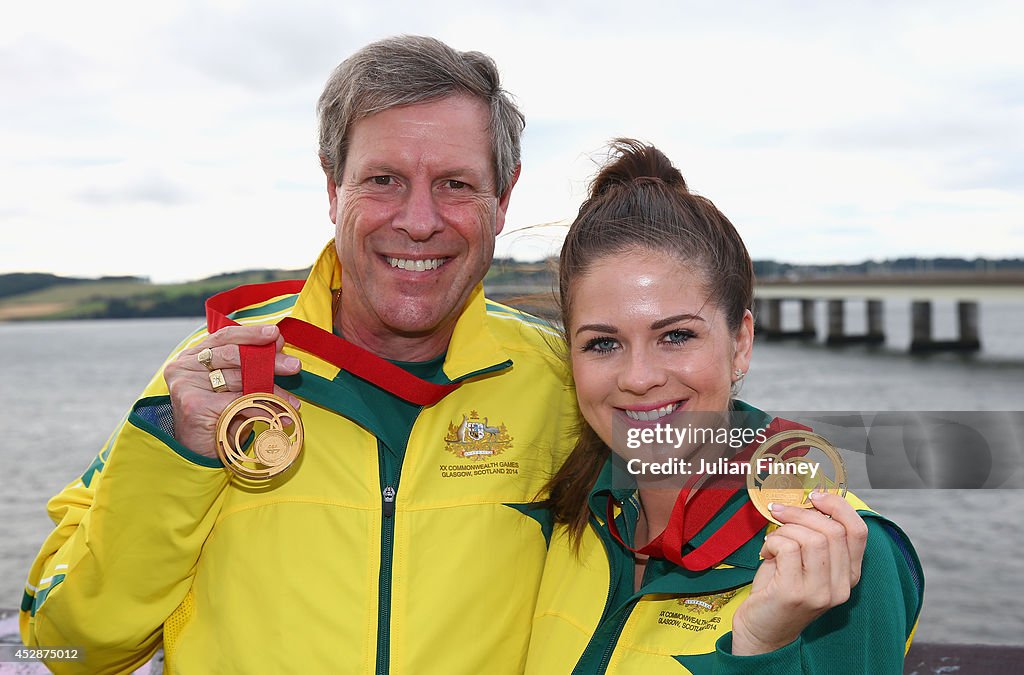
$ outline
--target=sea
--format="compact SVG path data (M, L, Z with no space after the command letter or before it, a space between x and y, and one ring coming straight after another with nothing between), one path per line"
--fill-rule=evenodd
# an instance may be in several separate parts
M79 476L175 345L201 323L198 318L0 323L0 464L5 488L0 494L0 608L15 609L20 603L29 566L52 526L45 509L48 498ZM974 355L908 356L910 317L906 304L886 304L887 343L881 347L827 347L818 340L799 342L756 342L752 364L739 396L767 411L1024 411L1024 299L981 303L981 352ZM926 580L925 605L915 639L928 642L1024 645L1024 489L860 490L857 495L898 524L908 534L921 558ZM936 337L955 332L955 309L938 303L935 310ZM1016 447L1016 471L1024 471L1024 458Z

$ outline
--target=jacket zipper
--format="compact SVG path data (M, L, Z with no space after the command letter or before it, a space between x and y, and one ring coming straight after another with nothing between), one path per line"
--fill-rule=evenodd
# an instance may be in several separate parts
M584 653L590 652L596 641L605 637L599 627L609 618L613 608L612 604L619 574L619 562L614 553L609 542L602 536L602 542L608 552L609 572L609 586L601 621L598 629L592 637ZM608 636L608 645L604 652L595 675L599 675L606 672L612 653L631 611L626 611L619 620L614 633ZM578 669L581 664L577 664L577 669L573 669L573 675L580 673Z
M631 606L629 611L625 611L619 621L613 634L611 635L606 649L599 665L596 675L603 675L606 673L612 654L623 629L631 613Z
M612 634L607 636L608 640L607 646L602 657L595 675L603 675L606 673L612 654L624 627L631 613L632 607L631 602L629 609L623 608L623 615L618 621L615 629ZM610 566L610 579L618 579L619 572L617 559L612 556L609 558ZM610 609L615 583L610 583L609 588L608 597L606 601L607 608Z
M392 567L394 548L394 527L397 491L402 466L395 467L390 451L379 446L380 478L382 489L382 510L380 567L378 591L377 666L376 671L377 675L388 675L390 666L390 635Z
M390 634L392 569L394 550L394 525L396 509L396 501L402 466L402 462L396 463L392 454L378 438L378 460L382 501L381 546L378 591L377 664L376 671L377 675L388 675L390 666ZM481 374L503 369L512 365L512 361L507 361L463 376L452 382L458 382Z

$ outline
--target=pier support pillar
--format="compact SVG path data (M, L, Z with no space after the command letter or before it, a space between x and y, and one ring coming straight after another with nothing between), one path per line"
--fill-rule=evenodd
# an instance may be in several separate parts
M978 303L974 301L961 301L957 303L958 325L959 334L955 340L933 340L931 334L931 303L926 301L915 301L912 305L912 321L913 335L910 347L911 353L922 353L943 351L966 352L974 352L980 350L978 318Z
M883 302L878 299L867 299L866 304L867 334L865 340L869 344L884 344L885 338L883 320Z
M828 334L826 344L841 344L845 343L844 312L844 300L840 299L828 300L827 306L828 320Z
M763 322L764 332L767 336L777 336L781 331L782 318L781 307L781 299L777 298L770 298L765 301L766 312L765 321Z
M962 349L966 351L975 351L980 350L979 327L979 311L978 302L974 301L958 301L957 306L959 329L959 341Z
M799 299L801 306L801 328L797 330L785 330L783 326L783 302L793 302L795 298L766 298L760 299L754 298L754 315L757 335L770 340L777 340L793 338L807 339L816 337L814 304L814 299Z
M801 299L801 333L806 337L813 337L816 335L815 316L815 304L813 299Z
M932 331L932 306L930 301L913 301L911 307L912 335L910 347L911 354L933 350Z

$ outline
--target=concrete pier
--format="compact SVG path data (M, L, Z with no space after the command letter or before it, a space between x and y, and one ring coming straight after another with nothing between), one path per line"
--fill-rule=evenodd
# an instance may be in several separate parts
M769 335L775 335L781 332L781 299L770 299L765 303L766 315L766 327Z
M964 352L975 352L980 350L980 344L978 324L979 318L978 303L973 301L961 301L957 302L958 326L958 338L951 340L933 340L932 301L917 300L912 302L911 310L912 336L910 352L917 354L943 351Z
M980 350L979 324L979 306L977 301L957 301L958 337L952 340L937 340L933 338L933 310L931 301L917 300L911 304L911 353L925 353L946 351L973 352ZM812 339L816 337L815 314L815 299L770 297L755 299L756 335L772 340L789 338ZM858 334L847 333L845 317L847 299L834 297L826 300L827 331L824 344L834 346L854 344L881 345L885 343L884 312L883 300L876 298L865 298L866 331ZM783 326L783 302L794 301L800 302L800 329L787 331Z
M881 300L875 299L868 299L865 304L867 331L862 334L847 334L845 330L845 299L830 299L828 303L828 312L829 332L825 342L829 345L864 344L874 345L883 344L885 340L885 335L883 325L883 305Z
M925 351L927 346L932 344L932 305L930 301L913 301L911 305L911 339L910 352Z
M803 337L816 337L815 314L815 301L811 299L801 299L801 332Z
M835 299L827 301L828 333L826 341L827 344L845 344L845 301L840 299Z
M770 299L797 300L801 301L801 331L808 331L812 304L837 300L843 302L865 300L867 329L863 338L848 336L838 305L827 305L824 312L826 321L824 341L828 344L839 345L853 343L881 344L886 336L883 302L911 305L911 352L920 353L951 351L965 353L979 352L981 348L981 327L979 312L982 303L997 301L1019 302L1024 285L1024 275L1016 272L1007 276L966 274L934 275L910 275L876 274L803 278L784 278L758 279L755 291L755 301L764 307ZM956 308L956 324L949 328L940 325L938 333L945 338L951 332L954 339L934 340L931 324L933 320L932 302L947 302ZM757 334L769 338L783 335L782 326L770 326L772 335L759 330L765 326L759 323Z
M875 299L869 299L866 306L867 326L867 339L869 343L876 344L883 344L885 340L884 325L883 304L881 300Z
M803 339L816 337L814 305L814 300L808 299L799 299L801 306L801 326L799 330L787 330L783 329L782 310L782 303L792 299L784 298L772 298L768 299L755 299L755 333L768 339L799 338Z
M979 306L977 302L961 301L957 303L958 317L959 339L960 343L966 348L975 351L980 350L979 323Z

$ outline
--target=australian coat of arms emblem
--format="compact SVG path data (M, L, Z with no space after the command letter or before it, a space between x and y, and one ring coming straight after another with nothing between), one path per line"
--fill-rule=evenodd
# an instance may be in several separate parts
M450 423L445 440L447 450L464 459L477 460L486 460L511 448L513 439L502 422L492 426L487 416L481 420L476 410L472 410L468 415L463 413L461 423Z
M718 612L738 594L738 589L701 597L688 597L678 599L678 603L687 606L696 613Z

